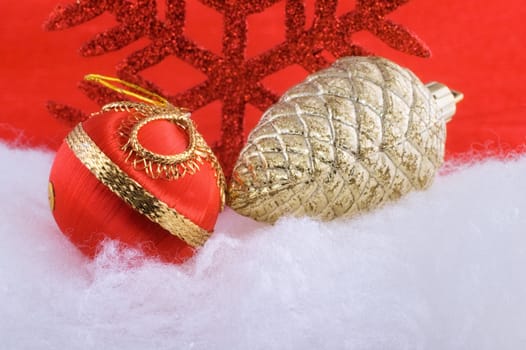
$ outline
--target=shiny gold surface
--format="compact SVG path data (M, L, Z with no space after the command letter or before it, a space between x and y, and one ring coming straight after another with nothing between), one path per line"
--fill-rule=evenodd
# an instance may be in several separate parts
M446 133L446 120L440 116L435 100L428 89L409 71L385 59L374 57L350 57L338 60L333 66L309 76L306 80L288 91L277 104L267 110L251 134L235 165L228 195L228 204L238 212L260 221L273 222L283 215L301 216L305 215L325 220L352 215L375 208L389 201L397 199L412 190L426 189L431 184L437 170L443 162Z
M48 198L49 204L51 211L54 211L55 207L55 193L53 184L50 180L50 182L48 182Z

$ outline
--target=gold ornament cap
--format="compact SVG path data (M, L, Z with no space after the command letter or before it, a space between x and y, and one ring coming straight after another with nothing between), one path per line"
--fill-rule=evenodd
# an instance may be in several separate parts
M462 100L464 96L461 92L449 89L446 85L438 82L431 82L425 85L429 91L436 102L438 118L444 119L447 123L451 120L453 116L456 112L456 104Z

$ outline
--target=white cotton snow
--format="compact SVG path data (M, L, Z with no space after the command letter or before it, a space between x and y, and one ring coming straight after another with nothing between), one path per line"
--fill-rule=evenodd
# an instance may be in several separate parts
M526 349L526 156L504 161L492 160L440 176L428 191L411 194L403 200L358 218L322 223L307 219L283 219L273 226L256 223L227 209L220 217L214 236L193 260L182 266L165 265L142 257L139 252L121 249L115 242L109 242L94 262L85 258L61 235L47 207L47 180L53 154L34 150L11 149L0 144L1 170L0 177L0 349L386 349Z

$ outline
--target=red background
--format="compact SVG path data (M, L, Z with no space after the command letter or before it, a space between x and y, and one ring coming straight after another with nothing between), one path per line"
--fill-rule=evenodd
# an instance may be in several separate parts
M523 82L525 75L526 8L520 0L494 1L465 0L461 1L446 0L440 1L412 0L387 17L407 27L427 43L434 55L429 59L417 58L396 52L368 33L359 33L352 39L370 51L377 53L413 70L423 81L438 80L465 94L465 99L458 108L458 112L448 127L447 151L450 156L475 150L503 152L521 150L526 141L526 96ZM87 72L114 75L113 67L129 53L145 45L146 38L120 51L99 57L84 58L79 55L78 48L95 34L110 27L114 21L109 15L104 15L86 24L62 32L45 32L41 27L58 0L20 1L0 2L0 29L0 100L2 108L0 116L0 138L19 145L56 148L70 128L55 120L46 110L46 101L53 100L73 105L89 112L99 109L76 88L78 82ZM279 42L283 37L283 0L264 13L249 17L249 44L247 55L254 55ZM188 35L205 47L217 52L221 49L222 32L220 15L196 1L187 1ZM173 92L187 88L204 79L203 75L174 57L145 72L144 76ZM196 113L197 125L209 141L216 141L219 131L220 105L213 104ZM283 82L283 74L268 78L265 83L282 92L305 74L298 68L291 68L288 73L295 77ZM353 8L353 1L341 1L342 12ZM250 127L256 122L253 118L246 124Z

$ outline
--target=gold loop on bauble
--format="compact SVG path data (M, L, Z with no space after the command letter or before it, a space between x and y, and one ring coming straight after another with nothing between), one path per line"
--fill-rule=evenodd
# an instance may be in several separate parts
M189 114L182 115L174 114L164 114L147 117L141 120L136 123L131 130L129 138L129 143L131 147L138 155L155 163L166 165L174 165L185 162L192 159L195 155L196 147L196 131L194 125L188 118ZM188 146L186 150L181 153L170 155L165 155L154 152L144 147L140 142L138 138L138 134L141 128L152 122L161 120L165 120L170 121L184 130L188 137Z

